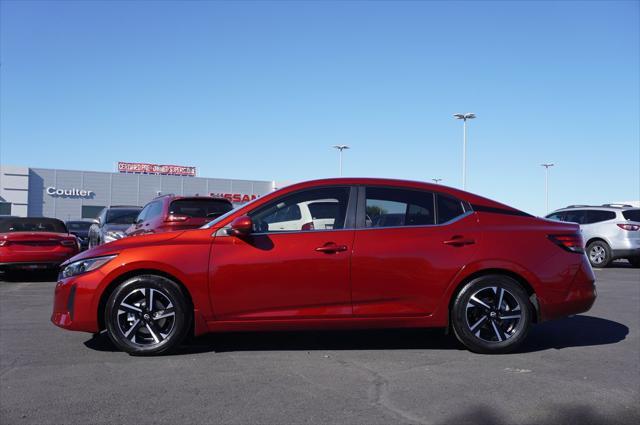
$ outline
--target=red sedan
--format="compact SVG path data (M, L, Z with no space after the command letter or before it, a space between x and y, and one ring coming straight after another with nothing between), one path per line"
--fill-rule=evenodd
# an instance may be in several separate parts
M79 243L75 235L70 234L65 224L60 220L52 218L34 217L24 218L16 217L0 218L0 269L4 271L25 270L56 270L60 264L79 252Z
M584 252L578 226L537 218L508 206L463 191L425 183L382 179L341 178L300 183L281 189L222 216L199 229L128 238L91 249L64 263L56 289L52 323L67 329L97 333L104 329L117 347L132 354L159 354L177 347L188 333L270 330L427 327L449 328L464 345L475 352L494 353L512 351L525 339L532 324L589 310L595 299L594 276Z

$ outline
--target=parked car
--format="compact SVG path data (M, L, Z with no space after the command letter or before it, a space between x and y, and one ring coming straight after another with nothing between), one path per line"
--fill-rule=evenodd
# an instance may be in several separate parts
M171 195L166 195L157 198L148 203L140 212L133 223L125 230L125 235L129 236L170 231L191 229L200 227L218 217L233 209L233 204L228 199L211 197L187 197Z
M635 267L640 267L640 208L635 208L630 205L620 204L606 204L601 206L572 205L556 211L548 215L549 219L575 223L579 224L585 244L587 255L592 266L600 268L607 267L612 260L625 258Z
M26 218L15 217L9 218L3 216L0 220L0 270L5 271L32 270L53 270L66 260L79 252L79 244L76 236L69 234L64 222L53 218L34 217Z
M585 255L578 225L541 219L495 201L441 185L384 179L338 178L294 184L260 198L222 216L199 229L145 235L122 239L84 252L65 263L56 287L52 322L65 329L95 333L104 330L119 349L138 355L165 353L177 347L189 332L198 335L208 332L313 329L447 327L468 349L483 353L500 353L516 349L525 339L532 324L589 310L595 299L594 275ZM323 214L324 226L280 229L271 226L280 212L316 202L330 203L331 218Z
M74 220L66 221L66 225L69 232L77 237L78 241L79 241L81 250L88 249L89 233L89 229L92 224L92 221Z
M125 231L135 220L142 208L134 206L114 206L102 209L97 218L91 226L89 230L88 241L89 248L91 248L120 239L125 237Z

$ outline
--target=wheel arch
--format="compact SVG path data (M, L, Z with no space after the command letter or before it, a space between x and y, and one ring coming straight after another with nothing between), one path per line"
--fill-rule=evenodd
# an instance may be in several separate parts
M598 236L599 237L593 237L589 239L589 240L585 242L585 248L592 243L598 241L606 243L609 247L610 249L611 245L607 240L603 238Z
M105 309L108 298L119 284L135 276L148 275L154 275L168 279L177 284L181 289L189 307L189 311L193 314L194 305L191 293L183 282L173 275L157 269L148 268L146 269L135 269L117 276L107 284L100 297L97 309L97 315L98 327L100 331L106 328L104 318Z
M536 293L530 282L520 274L512 270L501 268L488 268L484 269L478 270L466 276L457 284L450 297L448 305L448 316L449 328L451 325L450 315L453 310L453 305L457 296L467 283L477 278L488 275L502 275L510 277L523 287L529 297L529 300L533 307L535 313L533 319L533 323L539 323L541 320L541 315L540 308Z

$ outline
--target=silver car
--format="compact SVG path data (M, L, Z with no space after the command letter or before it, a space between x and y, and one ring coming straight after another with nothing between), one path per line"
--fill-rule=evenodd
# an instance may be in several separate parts
M640 208L635 208L630 205L618 204L606 204L601 206L573 205L556 211L546 216L548 219L575 223L579 224L585 244L587 256L592 266L600 268L605 267L613 260L622 258L626 259L635 267L640 267Z

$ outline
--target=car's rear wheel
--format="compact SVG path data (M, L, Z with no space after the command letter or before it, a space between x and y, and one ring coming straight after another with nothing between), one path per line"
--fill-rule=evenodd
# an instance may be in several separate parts
M514 350L524 341L531 325L532 307L526 292L519 283L509 276L501 275L486 275L474 279L464 286L457 296L454 302L451 317L452 326L456 336L462 344L472 351L480 353L506 353Z
M588 245L587 250L587 255L590 263L592 267L601 268L607 267L611 261L611 251L609 246L606 242L602 241L594 241Z
M117 347L131 354L138 355L147 355L164 354L176 348L183 340L190 326L191 318L184 295L181 289L175 282L162 276L150 275L141 275L129 279L117 286L107 301L105 312L105 323L109 337Z

